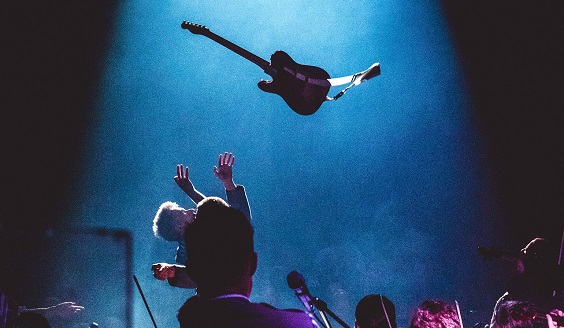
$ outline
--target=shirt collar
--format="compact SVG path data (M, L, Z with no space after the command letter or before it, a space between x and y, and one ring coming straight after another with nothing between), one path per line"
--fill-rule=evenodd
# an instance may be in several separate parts
M214 297L209 299L211 301L220 299L233 298L240 298L244 299L248 301L250 301L249 298L243 295L239 294L224 294L226 295L222 295Z

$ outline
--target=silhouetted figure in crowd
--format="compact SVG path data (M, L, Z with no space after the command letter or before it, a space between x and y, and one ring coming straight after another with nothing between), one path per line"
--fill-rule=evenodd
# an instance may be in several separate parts
M152 265L154 277L160 280L168 280L169 284L174 286L186 288L196 288L195 284L184 271L184 266L186 259L184 240L184 231L187 225L193 221L195 216L195 208L186 209L174 202L168 201L160 205L153 221L153 231L156 236L168 241L178 242L177 254L175 260L178 264L156 263ZM251 219L250 209L244 186L235 184L233 178L233 166L236 158L230 153L219 154L218 165L213 168L214 175L223 183L229 205L242 211L249 220ZM179 164L176 166L177 174L173 179L177 184L195 204L196 204L206 197L195 188L192 182L189 178L189 168Z
M186 228L185 237L187 255L186 270L197 286L197 295L189 298L179 310L178 317L181 328L219 327L276 328L289 327L293 328L318 327L313 317L304 311L293 309L282 310L265 303L254 303L249 300L252 288L253 276L257 268L258 256L254 249L254 230L248 218L240 211L226 205L215 197L208 197L198 204L196 219Z
M510 278L506 285L506 291L496 302L491 320L490 326L494 326L496 318L496 313L503 303L511 300L522 301L526 301L533 306L541 313L548 313L555 309L564 310L564 277L562 268L558 264L558 247L546 239L542 238L534 238L521 251L518 260L518 273L514 276Z
M15 321L14 328L51 328L50 324L45 316L37 312L24 312L17 317Z
M14 328L18 322L20 327L36 327L30 324L37 324L37 327L43 327L43 325L38 325L42 322L55 321L64 321L80 314L84 311L84 307L76 304L75 302L62 302L51 306L32 308L28 308L23 305L19 305L18 302L9 295L0 290L0 305L1 309L0 314L0 327Z
M357 304L355 312L355 328L397 328L395 306L388 298L379 294L371 294L363 297Z
M455 306L444 301L440 300L424 300L415 310L411 317L410 328L461 328L460 318Z
M532 304L526 301L510 301L512 300L501 303L497 310L494 324L489 328L554 328L558 327L552 316L549 314L545 314L539 313L538 309ZM563 312L559 311L558 312L554 312L551 314L562 316Z

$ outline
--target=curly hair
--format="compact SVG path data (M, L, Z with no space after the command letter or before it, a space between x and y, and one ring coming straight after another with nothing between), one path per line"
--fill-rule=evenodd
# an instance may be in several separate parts
M495 322L492 327L497 328L532 328L536 326L535 318L537 314L537 310L535 306L526 301L514 301L510 300L501 304L495 315Z
M414 312L411 319L410 328L461 328L457 312L454 306L443 301L439 300L425 300Z
M184 238L184 229L186 228L187 224L186 220L181 219L183 217L174 213L185 210L174 202L168 201L161 204L153 220L153 225L152 227L154 235L159 238L169 241L182 241Z

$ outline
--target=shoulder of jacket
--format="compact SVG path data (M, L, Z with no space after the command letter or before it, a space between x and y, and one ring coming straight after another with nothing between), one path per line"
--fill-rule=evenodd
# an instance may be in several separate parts
M307 312L303 310L293 308L289 308L283 309L277 308L270 304L266 303L258 303L261 305L270 309L287 312L298 313L306 314Z

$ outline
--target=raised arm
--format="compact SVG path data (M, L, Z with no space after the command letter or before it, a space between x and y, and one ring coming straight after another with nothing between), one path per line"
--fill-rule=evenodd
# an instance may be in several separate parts
M176 287L192 289L197 287L195 283L191 279L186 271L186 267L182 265L170 264L161 262L153 264L151 268L154 277L159 280L167 280L170 285Z
M62 318L68 318L84 311L84 307L76 304L75 302L63 302L56 305L51 306L42 308L28 308L22 307L20 310L21 313L26 312L35 312L39 313L43 315L47 318L61 317Z
M189 178L189 168L184 166L183 164L178 164L176 168L177 174L174 178L174 180L177 184L187 195L192 201L196 204L205 198L205 195L196 190Z
M224 152L226 153L219 155L218 165L214 167L214 173L219 180L223 183L226 191L227 201L232 207L239 210L251 221L251 213L249 203L246 194L244 186L235 184L233 180L233 169L235 158L231 153Z
M215 176L222 182L226 190L230 191L231 190L235 190L236 186L233 180L233 173L232 171L235 159L235 157L230 153L225 152L224 154L219 154L218 165L213 168Z

